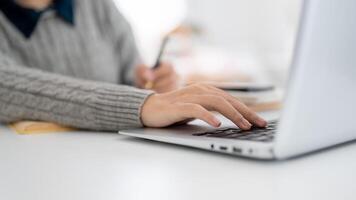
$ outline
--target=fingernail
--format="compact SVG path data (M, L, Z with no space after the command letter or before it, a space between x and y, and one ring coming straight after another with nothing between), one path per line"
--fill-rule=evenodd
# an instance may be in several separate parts
M251 128L252 124L245 119L243 121L244 126L247 128Z
M267 126L267 122L263 119L262 118L258 118L257 121L258 125L262 127L263 127Z
M221 121L217 120L219 119L214 118L213 121L213 122L215 126L216 127L220 127L221 125Z
M257 121L256 119L257 125L262 127L267 126L267 124L266 120L262 119L261 117L257 117Z

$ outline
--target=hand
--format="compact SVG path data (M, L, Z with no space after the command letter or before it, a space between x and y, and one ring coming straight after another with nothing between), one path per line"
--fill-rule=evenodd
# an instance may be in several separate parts
M237 100L236 98L221 90L205 84L197 84L167 93L161 94L153 94L147 99L142 108L141 115L141 119L144 125L148 127L165 127L173 124L191 119L200 119L215 127L219 127L222 123L209 111L217 111L229 119L239 127L244 130L250 129L253 124L259 127L265 127L268 123L263 119L261 118L242 103Z
M136 80L135 82L137 87L144 89L150 89L160 93L172 91L178 88L178 83L179 79L172 65L171 65L167 63L161 63L161 65L156 69L152 69L144 65L141 65L137 67L136 72ZM151 88L146 88L147 85L150 81Z

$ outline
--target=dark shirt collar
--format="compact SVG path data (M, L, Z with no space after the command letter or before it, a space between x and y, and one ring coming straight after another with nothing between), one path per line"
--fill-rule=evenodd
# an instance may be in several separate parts
M26 38L30 38L36 27L41 16L46 10L51 9L55 11L60 18L72 25L74 25L74 0L54 0L52 5L48 8L40 11L23 7L19 5L13 0L0 0L0 9L8 19Z

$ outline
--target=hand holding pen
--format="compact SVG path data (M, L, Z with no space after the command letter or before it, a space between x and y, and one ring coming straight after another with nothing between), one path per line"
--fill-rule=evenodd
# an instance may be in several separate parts
M153 90L159 93L168 92L174 90L178 88L178 77L172 65L161 61L162 56L164 53L165 48L168 41L168 37L165 37L162 43L154 66L150 67L143 65L138 66L136 73L136 85L141 88Z

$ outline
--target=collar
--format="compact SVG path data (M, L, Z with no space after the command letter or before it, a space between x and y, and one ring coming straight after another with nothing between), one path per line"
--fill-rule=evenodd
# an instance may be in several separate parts
M0 9L8 19L26 38L30 38L36 27L42 14L46 11L51 9L55 11L60 18L72 25L74 25L74 0L54 0L51 6L45 9L41 10L36 10L23 7L19 5L13 0L0 0Z

